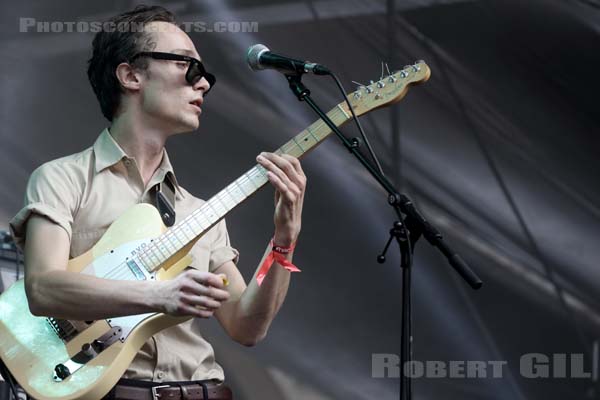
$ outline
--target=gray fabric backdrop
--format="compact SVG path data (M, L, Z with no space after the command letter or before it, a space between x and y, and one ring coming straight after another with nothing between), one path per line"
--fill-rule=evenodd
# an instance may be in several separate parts
M418 360L507 361L501 377L476 379L424 378L414 380L415 399L538 399L597 398L598 383L591 379L526 379L518 367L522 354L585 354L585 371L592 369L600 317L600 271L597 267L600 206L597 95L600 91L598 43L600 4L594 0L466 1L279 1L238 0L232 1L162 1L184 21L258 21L258 32L190 33L207 66L217 74L218 84L206 102L199 132L175 138L167 145L180 182L197 196L208 198L251 166L258 151L275 149L316 118L292 96L283 77L274 71L252 73L244 63L245 51L250 44L263 43L281 53L321 62L338 73L349 91L356 87L350 81L378 80L383 60L394 70L422 58L433 70L428 83L412 88L401 103L361 119L388 175L408 194L486 282L482 291L472 292L423 240L417 245L413 293L414 357ZM294 275L287 299L266 340L254 348L245 348L230 341L213 321L203 324L240 399L398 399L399 379L373 377L372 354L399 354L401 277L397 249L392 246L386 265L375 263L394 217L382 191L333 137L302 161L309 179L303 228L296 259L303 272ZM20 207L28 174L42 162L89 147L105 124L85 75L92 33L59 33L19 32L20 17L44 21L95 21L132 7L136 1L88 2L30 0L2 5L1 30L0 229ZM233 243L241 252L240 270L249 280L272 232L272 191L269 187L230 214L228 223ZM305 81L325 110L342 101L331 80L306 76ZM353 136L357 130L347 125L344 131Z

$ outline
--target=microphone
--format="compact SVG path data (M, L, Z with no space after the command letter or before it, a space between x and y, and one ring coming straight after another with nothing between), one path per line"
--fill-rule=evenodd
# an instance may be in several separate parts
M331 73L327 68L319 64L294 59L272 53L269 48L261 44L256 44L248 48L246 59L250 68L254 71L268 69L274 69L286 74L293 74L312 73L316 75L326 75Z

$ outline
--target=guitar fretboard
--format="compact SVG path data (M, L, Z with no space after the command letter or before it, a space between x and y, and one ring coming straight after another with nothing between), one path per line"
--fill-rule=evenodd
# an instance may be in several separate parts
M150 245L139 256L139 260L146 269L151 272L156 270L167 260L188 244L202 235L223 218L233 209L265 185L268 181L266 168L257 164L229 185L215 195L205 203L162 235L154 239ZM279 155L287 154L300 158L319 144L330 135L332 131L320 118L274 152ZM326 114L337 127L348 121L351 117L344 107L345 103L341 103Z

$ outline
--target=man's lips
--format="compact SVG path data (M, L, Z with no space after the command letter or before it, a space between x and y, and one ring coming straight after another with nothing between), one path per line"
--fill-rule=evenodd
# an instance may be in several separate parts
M201 112L201 108L197 105L194 103L190 103L191 106L199 112Z
M193 106L198 112L201 112L201 106L203 102L203 100L201 99L196 99L198 100L191 101L189 104Z
M199 107L201 107L203 103L203 99L202 98L198 98L198 99L190 101L190 104L193 104Z

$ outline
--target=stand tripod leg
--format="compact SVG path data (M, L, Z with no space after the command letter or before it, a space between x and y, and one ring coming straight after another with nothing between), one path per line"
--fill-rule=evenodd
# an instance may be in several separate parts
M412 362L412 326L411 303L411 280L412 258L413 245L411 245L411 231L405 226L397 232L396 238L400 248L401 256L402 282L402 321L401 344L401 400L412 400L411 370Z
M410 363L412 359L411 312L410 294L411 282L411 271L410 267L405 267L403 270L403 305L402 309L401 356L401 400L410 400L412 397L412 392L410 374Z

